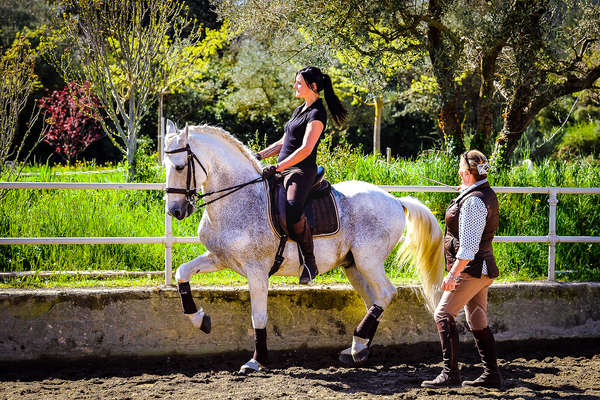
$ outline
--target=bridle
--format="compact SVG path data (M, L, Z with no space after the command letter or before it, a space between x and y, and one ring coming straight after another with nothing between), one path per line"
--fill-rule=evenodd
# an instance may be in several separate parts
M186 188L174 188L168 187L165 189L166 193L180 194L184 194L186 200L196 208L202 208L241 189L246 186L264 180L262 176L245 183L229 187L219 190L202 194L198 194L197 189L198 191L195 175L195 161L199 164L206 176L209 177L206 169L198 158L193 152L188 143L186 146L175 150L165 151L165 154L172 154L186 152L187 154L187 165ZM197 201L205 197L222 192L227 192L216 198L197 206Z
M197 195L197 187L195 173L195 166L194 159L200 166L207 177L208 175L206 170L201 162L193 152L187 143L185 147L169 151L165 151L165 154L174 154L183 152L187 152L186 160L187 164L186 188L174 188L166 187L166 193L184 194L187 201L193 204L196 202L195 196Z

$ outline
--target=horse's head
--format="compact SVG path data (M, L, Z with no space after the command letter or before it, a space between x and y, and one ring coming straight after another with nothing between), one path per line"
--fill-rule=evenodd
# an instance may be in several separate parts
M195 193L207 178L204 168L194 156L189 145L188 136L188 128L178 131L174 123L168 120L167 125L167 133L165 137L165 157L164 161L166 170L167 201L168 211L169 214L180 220L190 216L194 210L193 197L192 193Z

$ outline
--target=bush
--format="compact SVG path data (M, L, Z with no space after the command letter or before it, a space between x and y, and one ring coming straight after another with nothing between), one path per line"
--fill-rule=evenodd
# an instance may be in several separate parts
M64 89L58 90L39 100L39 105L45 114L46 122L51 126L43 141L54 147L54 152L64 157L70 163L92 143L104 136L100 120L106 118L98 112L100 104L98 99L92 95L89 84L79 86L70 82Z

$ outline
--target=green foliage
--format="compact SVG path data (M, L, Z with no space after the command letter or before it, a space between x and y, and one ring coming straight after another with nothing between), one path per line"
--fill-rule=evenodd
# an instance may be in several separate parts
M569 127L566 131L556 153L557 158L564 160L589 155L600 156L600 120L597 122L593 122L585 124L579 124Z

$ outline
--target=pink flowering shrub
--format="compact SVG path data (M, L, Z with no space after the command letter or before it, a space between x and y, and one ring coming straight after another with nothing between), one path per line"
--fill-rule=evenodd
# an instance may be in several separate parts
M46 121L50 127L43 141L51 145L56 153L64 157L70 162L83 152L90 144L104 136L100 120L107 118L98 111L100 104L98 100L91 92L89 84L86 82L82 87L70 82L64 89L54 91L47 96L40 99L39 104L46 117Z

